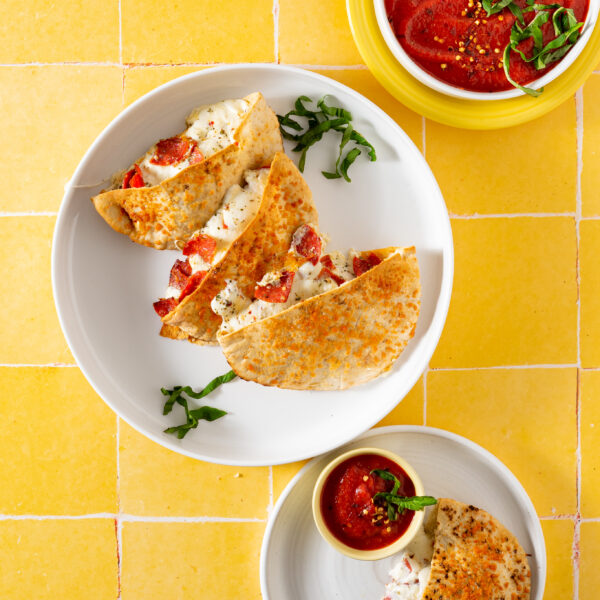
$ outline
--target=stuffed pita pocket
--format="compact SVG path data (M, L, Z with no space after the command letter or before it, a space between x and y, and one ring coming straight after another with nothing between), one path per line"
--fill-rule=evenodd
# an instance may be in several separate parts
M164 324L161 335L179 339L187 338L196 343L216 343L216 334L222 319L211 310L210 302L231 278L237 281L242 295L238 299L231 297L233 305L253 290L255 282L268 271L280 268L294 231L305 221L317 223L318 217L309 188L292 161L282 153L277 153L269 168L246 172L244 188L234 184L227 193L222 205L204 227L192 236L183 249L184 260L178 260L172 270L166 297L155 303L155 307Z
M110 226L118 232L129 236L134 242L159 249L176 249L178 242L185 241L197 230L201 228L220 205L227 190L234 184L239 184L245 171L269 164L274 154L283 149L277 118L260 93L254 93L242 99L228 100L195 109L187 119L188 128L178 136L161 140L128 169L115 175L110 189L92 198L95 208Z
M340 390L367 382L389 370L414 334L420 307L420 288L418 264L414 248L389 248L359 253L352 251L346 256L339 252L322 253L322 238L306 223L295 235L284 269L266 274L255 286L254 294L243 302L236 299L235 306L244 308L231 314L230 298L240 295L236 281L230 281L212 303L213 310L225 318L217 336L225 356L232 368L241 378L265 385L291 389Z
M426 519L425 531L421 531L398 557L398 561L390 572L391 580L386 586L385 597L389 600L434 600L450 598L454 600L530 600L531 576L526 554L514 535L495 518L484 510L451 499L441 498Z

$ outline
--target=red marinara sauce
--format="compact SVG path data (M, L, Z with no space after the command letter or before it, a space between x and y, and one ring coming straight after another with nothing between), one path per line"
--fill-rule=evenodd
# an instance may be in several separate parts
M328 475L322 491L320 504L324 522L333 535L345 545L360 550L373 550L385 547L397 540L408 528L414 516L414 511L405 510L404 514L399 513L396 521L389 521L385 510L377 511L378 507L373 501L373 496L378 492L391 491L393 483L370 473L375 469L388 470L402 482L397 494L410 497L415 496L415 488L413 482L401 467L385 457L373 454L365 454L351 457L340 464Z
M481 92L494 92L514 89L505 76L502 60L504 51L510 40L510 31L516 19L508 8L489 17L478 0L385 0L386 10L391 27L404 50L420 67L441 81L465 90ZM527 63L513 50L510 54L510 76L519 84L526 85L538 79L559 63L551 64L543 70L537 70L532 63ZM572 8L578 21L584 22L589 6L589 0L539 0L545 4L557 3L566 8ZM542 27L544 45L555 37L551 20ZM533 38L519 44L519 48L529 57L533 48ZM521 9L527 6L526 0L513 0ZM525 13L526 24L533 19L534 13Z

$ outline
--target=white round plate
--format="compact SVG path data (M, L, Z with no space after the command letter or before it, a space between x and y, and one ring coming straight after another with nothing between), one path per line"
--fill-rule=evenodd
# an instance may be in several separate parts
M528 555L532 576L531 600L542 600L546 574L546 553L542 529L531 501L515 476L494 456L476 444L455 434L434 428L414 426L393 426L371 430L350 444L327 456L316 458L307 464L288 485L279 499L269 520L262 545L260 566L261 588L264 600L380 600L383 596L388 573L395 561L393 557L371 562L351 559L334 550L318 533L311 511L312 491L319 473L330 460L344 451L361 446L382 448L395 452L409 462L419 474L425 487L425 493L437 497L449 497L484 509L494 516L515 535Z
M52 268L54 294L61 325L76 361L96 391L124 420L153 440L183 454L219 463L251 466L284 463L320 454L344 443L374 425L405 396L428 363L442 331L450 299L453 271L453 246L447 210L437 184L422 155L396 123L371 102L344 85L305 70L274 65L221 66L185 76L152 91L122 112L93 143L75 172L60 209L53 243ZM297 96L307 95L316 100L325 94L353 113L355 128L374 144L379 158L374 164L361 155L350 171L352 184L324 179L320 170L332 170L340 140L332 133L308 152L305 176L313 192L322 230L330 235L332 249L362 249L416 245L422 278L422 306L416 334L388 376L345 392L308 392L280 390L238 380L218 388L205 401L230 413L216 422L202 422L181 441L162 432L167 427L181 423L183 409L177 406L167 418L162 415L164 400L159 388L188 385L199 388L230 369L218 347L203 347L159 337L160 322L151 304L163 294L176 253L145 248L112 230L95 211L89 197L99 192L111 174L132 163L156 141L184 130L184 119L195 106L243 96L259 90L278 114L290 111ZM286 150L297 162L298 155Z

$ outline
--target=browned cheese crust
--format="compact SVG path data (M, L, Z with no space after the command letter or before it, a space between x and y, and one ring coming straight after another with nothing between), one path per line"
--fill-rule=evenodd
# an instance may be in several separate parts
M259 92L245 97L251 105L233 136L235 142L200 163L187 167L176 175L152 187L117 189L103 192L91 199L95 208L110 226L118 232L129 236L134 242L158 249L177 249L177 242L188 240L194 232L202 227L218 208L228 188L232 185L241 182L244 171L268 164L275 153L283 150L282 140L276 115Z
M172 311L163 318L164 323L182 330L186 336L208 343L216 343L216 334L221 322L221 317L214 314L210 306L211 301L226 285L226 279L235 279L240 287L249 297L253 297L255 282L260 280L265 273L282 267L295 230L304 223L318 224L318 215L308 186L293 162L284 153L277 153L273 160L257 214L231 246L223 257L209 272L198 288L188 296ZM182 334L176 334L180 340Z
M394 248L375 252L381 256L389 255L381 263L362 275L337 288L299 303L277 314L242 328L235 332L219 337L219 342L230 365L241 378L265 385L291 389L340 390L364 383L389 370L414 334L420 307L419 269L414 248L407 248L403 254L388 255Z
M530 600L530 570L525 552L514 535L486 511L449 499L438 499L436 528L430 579L423 596L423 600Z

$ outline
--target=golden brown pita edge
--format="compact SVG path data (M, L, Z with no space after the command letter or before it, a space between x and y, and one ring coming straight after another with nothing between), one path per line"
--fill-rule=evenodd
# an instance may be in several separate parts
M426 531L434 536L434 544L430 578L423 595L423 600L437 600L441 598L450 598L474 600L530 600L531 574L526 554L515 536L494 517L482 509L447 498L440 498L427 520Z
M227 279L235 279L240 287L251 298L253 294L255 283L267 272L281 268L295 231L304 223L318 224L318 214L313 202L311 191L292 160L282 153L277 153L273 159L261 201L255 217L233 243L224 256L209 272L198 288L188 296L172 311L163 317L163 323L180 330L176 339L189 339L213 344L217 343L216 335L222 319L211 311L210 302L225 287ZM173 329L169 329L167 333L171 336L175 336Z
M134 242L158 249L177 249L178 242L185 241L208 220L219 206L228 188L241 181L245 170L259 167L268 164L275 152L284 150L277 117L259 91L246 97L251 105L233 136L235 142L200 163L187 167L174 176L153 187L118 189L103 192L91 199L96 210L115 231L129 236Z
M396 247L374 251L383 261L369 271L337 288L294 305L277 314L242 328L235 332L218 336L218 340L231 367L241 378L269 386L302 390L343 390L369 381L388 371L414 335L420 308L420 292L419 269L414 247L409 247L400 254L394 254Z

